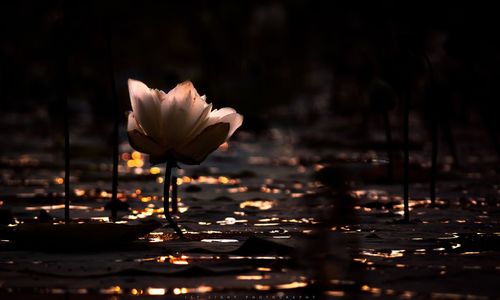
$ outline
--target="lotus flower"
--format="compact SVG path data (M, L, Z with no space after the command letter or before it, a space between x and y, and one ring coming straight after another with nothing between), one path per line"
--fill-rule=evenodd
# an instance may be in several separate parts
M131 103L133 111L128 114L128 135L131 146L138 151L149 154L151 163L155 164L167 161L176 161L188 164L199 164L212 152L231 137L235 130L241 126L244 117L231 108L225 108L212 110L212 104L206 104L206 96L200 96L190 81L181 83L167 93L156 89L151 89L140 81L129 79L128 84Z

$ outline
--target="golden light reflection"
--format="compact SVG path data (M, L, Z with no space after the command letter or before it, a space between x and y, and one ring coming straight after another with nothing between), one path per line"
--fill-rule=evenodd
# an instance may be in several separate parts
M343 297L345 296L345 292L343 291L339 291L334 290L330 291L328 291L325 293L329 296L336 297Z
M281 193L281 190L277 188L271 188L264 186L263 185L260 189L261 192L266 193L277 194Z
M191 288L182 287L180 288L174 288L173 291L174 294L177 295L192 293L206 293L214 291L212 290L214 289L210 286L202 285L197 287Z
M166 289L164 288L158 288L150 287L146 289L146 294L151 295L165 295L166 293Z
M55 183L58 184L64 184L64 178L60 177L56 177L54 180Z
M303 218L301 219L282 219L281 221L285 223L301 223L314 224L318 224L318 222L313 218ZM335 231L333 228L337 228L335 227L332 228L332 230Z
M230 183L228 182L231 180L228 180L230 179L224 176L219 176L218 179L219 183L224 184Z
M476 251L472 252L465 252L459 254L461 255L473 255L482 254L479 252L474 252Z
M237 223L245 223L249 221L247 220L243 220L245 219L239 220L232 217L227 217L223 220L217 221L215 222L221 225L233 225Z
M36 206L31 206L25 207L25 210L30 211L34 211L43 209L48 211L53 210L64 209L65 205L63 204L59 204L61 205L56 205ZM89 206L75 205L70 205L70 209L73 210L90 210L93 208Z
M174 292L175 295L186 294L188 293L188 289L184 287L182 288L174 288L173 292Z
M150 170L150 174L155 175L159 174L161 171L162 170L158 167L151 167Z
M141 159L132 159L127 161L127 166L131 168L136 167L136 168L140 168L144 166L144 161Z
M264 276L260 275L240 275L235 278L238 280L260 280L264 279Z
M239 179L232 179L225 176L211 177L213 176L200 176L196 179L190 178L186 176L185 175L182 179L183 182L187 183L191 183L212 184L222 184L227 185L225 184L230 184L234 185L239 183Z
M248 200L241 203L240 203L239 207L242 209L246 208L247 207L252 207L257 208L260 210L268 210L272 208L274 203L274 201L270 200Z
M135 288L131 289L131 294L135 296L144 294L144 291L142 289L138 289Z
M248 191L248 187L241 186L243 187L236 187L228 188L227 191L229 193L243 193Z
M405 256L404 255L405 250L390 250L389 252L385 252L381 251L369 250L371 251L362 251L361 254L368 256L373 256L387 258L393 258Z
M86 192L84 191L86 190L76 188L75 190L74 188L74 192L76 196L80 197L84 196Z
M108 288L104 288L100 289L100 293L105 294L121 294L122 292L122 290L120 286L112 286Z
M133 151L131 155L132 159L137 160L142 158L142 156L140 152L134 151Z
M170 255L168 256L161 256L157 257L156 261L159 262L163 263L168 260L169 263L179 265L189 265L188 256L182 255L178 257L177 257Z
M271 286L267 285L256 284L255 286L254 284L254 288L257 290L262 291L266 291L271 289Z
M194 288L190 288L189 287L188 292L197 293L206 293L214 291L212 290L214 289L210 286L201 285L201 286Z
M235 243L239 242L238 240L234 239L202 239L201 242L214 243Z
M144 196L140 198L140 201L144 203L150 202L153 198L150 196Z
M306 282L292 282L290 283L282 284L275 286L279 289L292 289L304 287L308 285Z

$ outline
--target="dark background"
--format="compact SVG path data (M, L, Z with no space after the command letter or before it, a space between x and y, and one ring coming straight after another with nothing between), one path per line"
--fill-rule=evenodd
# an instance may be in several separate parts
M91 113L96 124L103 126L111 122L111 88L108 69L107 41L110 41L115 79L122 113L130 109L126 81L127 77L142 80L150 86L168 91L181 81L191 79L201 94L206 94L215 107L232 106L246 116L245 129L262 130L269 119L275 106L301 103L300 109L314 112L314 99L320 98L333 113L350 115L399 106L401 94L411 97L413 111L426 115L436 111L445 118L460 124L478 121L496 135L500 54L497 12L487 2L464 5L454 3L408 2L320 1L287 1L17 1L2 10L2 31L0 87L3 111L30 111L48 107L53 121L63 114L63 98L68 97L74 114ZM426 54L432 66L432 75L425 59ZM81 110L81 102L86 103L87 110Z

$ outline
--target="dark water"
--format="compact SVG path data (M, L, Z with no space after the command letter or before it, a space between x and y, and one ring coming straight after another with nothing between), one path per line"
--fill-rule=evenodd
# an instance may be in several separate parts
M499 181L492 164L496 159L489 149L475 145L475 139L483 138L477 132L459 131L466 139L461 154L466 166L459 169L451 167L447 156L441 156L437 203L432 206L428 197L428 146L417 123L412 139L418 147L411 152L414 163L410 205L412 222L406 225L399 222L403 211L401 185L384 182L387 163L384 149L372 150L372 145L383 145L383 133L375 127L369 137L353 130L335 130L343 126L343 120L326 117L313 126L274 127L261 137L242 130L237 138L224 145L200 166L191 166L177 170L180 206L175 218L186 234L187 241L179 240L168 226L158 229L128 246L114 250L68 253L22 250L5 237L0 243L0 293L2 299L67 295L98 295L103 298L115 299L151 295L191 295L203 297L269 295L279 296L379 298L410 299L487 299L499 296L496 286L500 272ZM46 211L56 222L63 217L63 159L57 145L57 137L21 130L14 132L2 132L2 138L10 144L2 154L0 208L14 216L16 224L41 221L40 209ZM83 125L72 137L73 152L71 217L79 222L109 222L110 212L104 209L110 198L110 160L105 140L87 132ZM147 158L136 152L124 141L120 147L120 167L119 198L130 205L130 210L118 212L122 224L131 224L152 219L164 222L162 201L163 166L150 168ZM4 125L28 128L37 125L29 113L10 116L2 121ZM326 178L316 174L328 169Z

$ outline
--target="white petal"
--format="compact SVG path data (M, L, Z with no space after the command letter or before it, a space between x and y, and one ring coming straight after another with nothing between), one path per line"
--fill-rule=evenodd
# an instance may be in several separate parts
M156 140L158 140L160 136L160 101L158 97L159 92L152 91L142 82L136 80L128 79L129 92L133 111L136 119L141 128L144 130L145 134Z
M133 112L129 112L128 117L127 127L127 131L131 131L136 130L143 134L145 134L142 128L141 128L136 120Z
M222 117L219 121L219 122L224 123L229 123L230 125L230 129L228 133L227 139L229 139L236 130L237 129L242 125L243 121L243 116L237 113L233 113Z
M192 132L199 133L205 127L198 128L200 121L204 121L206 116L205 113L208 106L202 97L198 93L190 81L187 81L179 84L166 95L166 99L172 98L174 103L163 106L162 115L163 123L162 127L167 134L168 145L184 144L188 142L194 137ZM168 115L163 114L169 109L164 107L169 105L171 111Z
M236 111L232 108L231 108L225 107L227 108L216 109L211 112L207 121L205 125L205 127L207 127L220 122L220 119L228 115L236 113Z
M206 122L208 121L210 112L212 108L212 104L208 104L204 109L195 122L192 127L191 131L187 134L186 141L187 142L189 142L202 132L202 130L206 128Z
M178 85L167 94L169 94L176 97L176 98L183 99L187 98L189 92L194 97L200 97L194 86L191 81L184 81Z
M236 113L236 110L232 108L226 107L224 108L223 108L216 110L213 111L210 116L213 117L222 117L229 114L234 113Z
M163 145L168 148L171 148L173 144L173 140L175 133L175 119L174 119L176 112L176 103L173 97L166 94L162 99L161 106L161 140Z
M189 117L189 107L185 105L185 102L179 101L175 98L174 99L175 105L175 109L172 113L172 120L169 124L169 127L172 132L170 134L172 138L171 141L173 144L177 144L185 142L185 137L188 131L187 124Z

